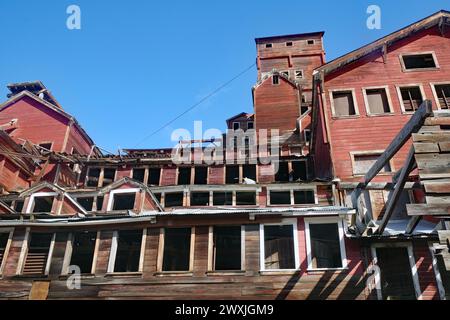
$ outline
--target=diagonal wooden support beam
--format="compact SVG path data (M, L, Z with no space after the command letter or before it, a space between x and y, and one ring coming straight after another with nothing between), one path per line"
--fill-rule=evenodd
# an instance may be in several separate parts
M382 220L378 228L375 233L379 234L383 233L388 223L400 198L410 172L411 172L414 167L415 162L414 151L414 147L412 146L408 154L405 164L402 169L394 190L392 195L387 204L387 207Z
M405 234L410 235L411 235L421 220L422 218L422 216L414 216L412 217L411 217L405 230Z

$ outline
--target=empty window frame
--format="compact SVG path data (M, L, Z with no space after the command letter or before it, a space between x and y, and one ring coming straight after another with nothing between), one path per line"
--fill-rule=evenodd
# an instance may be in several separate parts
M315 194L315 190L294 190L293 193L294 200L294 204L299 205L305 205L316 204Z
M208 180L208 167L195 167L194 172L194 184L200 185L204 185L207 184Z
M310 45L314 45L315 44L315 40L313 39L309 39L311 40L307 40L307 44Z
M241 191L237 191L236 194L236 205L256 205L256 192Z
M99 185L100 178L101 172L101 168L89 168L87 173L86 184L89 187L98 187Z
M365 175L368 171L382 154L382 152L369 153L352 153L353 175ZM381 169L380 173L387 173L392 172L392 168L390 162L389 162Z
M132 174L132 179L133 179L142 183L144 183L145 175L145 168L134 168Z
M143 230L122 230L114 232L114 233L109 266L108 269L109 272L137 272L141 271L140 265L142 246Z
M287 70L283 70L285 71L281 71L280 74L284 75L285 77L289 78L289 71Z
M256 165L252 164L247 164L243 165L243 178L251 179L252 180L256 182L257 180L257 176L256 172L257 168Z
M330 92L330 97L333 117L345 117L359 115L355 95L353 88L348 90L335 90Z
M233 130L239 130L240 128L240 123L238 122L233 122L232 127L233 125Z
M302 79L303 77L303 70L295 70L295 78L298 79Z
M261 253L260 266L261 270L291 270L299 268L298 246L297 229L296 220L291 220L293 221L274 225L268 224L266 225L260 224L260 233L261 237L260 244Z
M345 268L347 264L344 238L343 223L341 219L335 219L331 218L327 219L314 218L316 219L305 219L305 230L307 250L308 269L338 269Z
M26 212L29 213L51 213L52 211L54 200L57 194L53 192L39 192L41 193L36 193L31 196L29 200Z
M403 112L415 112L419 107L422 103L424 99L424 93L421 85L409 85L405 86L397 86L398 94L401 106Z
M70 261L69 265L74 265L79 267L82 274L89 274L93 273L93 266L95 247L97 239L97 232L77 232L72 234L71 247L71 254Z
M178 170L178 185L187 185L191 184L191 167L179 167Z
M182 192L176 192L172 193L165 193L165 202L164 206L167 208L172 207L179 207L183 206L184 193Z
M227 184L238 184L240 183L239 174L239 166L237 165L229 165L225 167L226 183Z
M217 271L222 271L241 270L242 266L242 230L241 226L215 226L213 229L213 269Z
M89 212L89 211L93 211L94 197L80 197L76 198L76 200L85 210Z
M254 122L252 121L248 121L247 124L247 130L255 129L254 128Z
M275 191L271 190L270 193L270 205L290 205L291 203L291 194L290 190L280 191Z
M193 206L209 206L209 192L191 192L190 197L190 205Z
M87 173L86 184L89 187L103 187L108 185L115 181L116 169L112 168L89 168Z
M111 191L109 195L108 203L107 207L107 211L112 211L131 210L134 208L136 199L136 194L141 190L137 188L132 188L130 189L120 189Z
M309 144L311 136L311 130L309 129L304 129L304 140L306 144Z
M301 115L302 115L306 114L309 110L309 107L304 105L300 107ZM304 98L302 95L302 102L306 102L306 99L305 101L303 100Z
M164 245L163 254L162 271L189 271L191 267L190 264L191 242L191 238L192 228L165 228L164 231Z
M13 205L13 209L17 212L22 212L23 210L24 204L24 200L15 200Z
M266 45L265 43L265 48L272 48L273 46L273 44L271 43L267 43Z
M160 185L161 169L162 168L149 168L148 171L149 171L148 178L148 185L158 186Z
M392 103L390 101L389 91L387 87L382 87L378 88L363 88L364 99L366 107L367 115L373 115L391 113L392 111L391 107Z
M279 76L277 75L273 75L272 78L272 84L275 85L279 85Z
M39 144L39 147L44 148L42 149L46 149L43 151L51 151L52 149L52 147L53 143L51 142L43 142Z
M288 162L284 161L285 162L278 162L278 170L275 174L275 181L278 182L288 182L290 181L289 177L290 177L289 173L289 169Z
M284 44L288 47L289 47L293 46L293 42L291 41L289 41Z
M434 52L424 52L426 53L408 54L404 54L400 56L401 63L404 71L417 71L431 69L435 69L439 67L436 57Z
M440 109L450 109L450 83L445 83L447 84L431 84L436 101L437 104Z
M26 255L23 266L22 271L22 275L44 275L48 274L49 268L49 264L51 256L51 246L54 239L54 234L50 233L29 233L28 235L29 239L27 243L29 248L26 248Z
M233 205L233 192L231 191L223 191L225 192L219 191L214 191L213 194L213 205L216 206L220 206L229 205L229 206Z
M12 234L10 231L6 232L2 231L0 231L0 275L2 274L3 268L5 264L6 258L8 253L9 245Z
M106 186L114 182L116 173L116 169L112 168L104 168L103 171L103 180L102 187Z

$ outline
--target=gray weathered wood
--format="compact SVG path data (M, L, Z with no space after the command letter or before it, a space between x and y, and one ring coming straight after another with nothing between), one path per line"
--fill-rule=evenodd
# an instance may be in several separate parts
M407 209L407 214L410 216L422 216L426 215L435 216L450 216L450 204L408 204L406 205Z
M407 226L405 230L405 234L412 234L414 230L415 229L422 218L422 216L412 216L409 221Z

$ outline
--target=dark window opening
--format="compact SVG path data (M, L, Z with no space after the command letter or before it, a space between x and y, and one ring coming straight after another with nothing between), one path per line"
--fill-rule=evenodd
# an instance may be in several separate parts
M101 211L102 210L104 197L102 196L98 196L97 198L96 205L96 209L97 211Z
M434 58L432 54L420 54L418 55L406 55L402 56L404 64L406 70L417 69L436 68L436 64L434 60Z
M165 207L179 207L183 206L183 198L184 196L182 192L178 192L180 193L166 193L165 196Z
M292 171L293 180L296 181L306 181L307 179L307 165L306 161L292 161Z
M238 122L233 122L233 130L237 130L240 129L240 123Z
M154 193L155 198L161 203L162 195L161 193Z
M189 271L190 263L190 252L191 232L191 228L166 228L165 231L164 245L163 264L163 271Z
M289 182L289 178L288 163L286 162L279 162L278 165L278 170L275 175L275 181L280 182Z
M100 174L101 170L100 168L90 168L88 171L87 183L86 183L88 187L98 187Z
M315 41L316 40L307 40L307 44L310 45L314 45Z
M435 89L437 97L438 97L439 103L441 109L450 109L450 84L446 84L444 85L435 85Z
M253 121L249 121L247 124L247 129L249 130L254 129L254 122Z
M49 143L43 143L39 144L40 147L46 149L45 151L49 150L50 152L52 148L52 144L51 142Z
M3 203L9 207L12 208L12 205L13 201L11 200L3 200Z
M354 170L354 174L364 174L368 172L368 171L373 165L380 156L380 154L372 154L370 155L355 155L354 158L354 162L355 166ZM389 162L386 163L386 164L380 172L386 173L387 172L392 172L391 167Z
M256 205L256 193L254 192L236 192L236 205Z
M3 260L5 257L5 253L9 238L9 233L0 233L0 267L2 264Z
M150 168L149 170L148 185L156 185L156 186L160 184L161 169L159 168Z
M289 71L281 71L281 74L288 78L289 78Z
M273 205L284 205L291 204L291 202L290 191L270 191L270 204Z
M71 258L70 265L75 265L79 267L82 274L88 274L92 273L92 268L95 246L97 236L96 232L78 232L73 234L72 250L72 254Z
M377 114L388 113L391 111L390 110L386 89L382 88L378 89L368 89L366 90L366 94L369 112L371 114Z
M294 191L294 204L315 204L315 195L314 191L310 190L297 190L299 191Z
M16 200L14 204L14 210L17 212L22 212L24 205L24 200Z
M144 181L145 173L145 169L133 169L133 174L132 178L135 180L143 183Z
M342 268L342 259L340 249L340 245L338 225L337 223L332 223L328 224L309 224L311 247L311 256L313 268Z
M293 46L293 42L286 42L286 46Z
M209 192L192 192L190 198L190 205L193 206L208 206L209 204Z
M269 43L265 44L265 47L268 48L272 48L273 44L272 46L272 43Z
M232 166L226 166L226 184L238 184L239 182L239 166L235 165L230 165Z
M109 168L105 168L104 170L103 187L108 185L114 182L116 171L116 169Z
M194 183L197 184L202 185L207 184L208 171L208 167L197 167L195 168L195 172Z
M87 211L92 211L93 209L93 207L94 197L85 197L83 198L78 198L76 199L79 204Z
M214 270L241 270L241 229L240 225L235 227L214 227Z
M265 269L295 269L295 255L294 250L293 225L284 225L282 226L264 226L264 259Z
M178 185L189 185L191 182L191 167L180 167L178 173Z
M309 110L309 107L307 106L301 106L301 115L302 115L306 114ZM306 101L303 101L304 97L302 96L302 102L304 102Z
M54 198L53 196L47 196L43 197L35 197L34 199L34 203L32 212L35 213L50 213L52 209Z
M310 129L306 129L304 130L304 134L305 142L308 143L309 143L311 138L311 131Z
M272 84L274 85L278 85L279 83L279 76L277 75L273 75L272 80Z
M402 101L404 106L404 110L407 112L413 112L418 109L421 104L422 104L423 100L421 91L419 87L403 87L405 88L400 88L401 95L402 97Z
M142 230L124 230L118 232L117 246L116 257L114 267L114 272L139 272L139 265L143 232Z
M112 195L113 197L113 209L114 211L127 210L132 210L134 207L135 203L136 193L126 193L124 194L116 194Z
M298 80L299 79L303 78L303 71L301 70L296 70L295 72L295 76Z
M247 178L252 180L256 182L256 165L246 164L248 165L243 165L243 178Z
M232 205L232 192L214 192L213 195L213 204L214 206L227 205Z
M341 92L334 92L332 93L334 106L334 110L335 116L349 116L354 115L356 114L353 99L352 91L343 91Z
M43 275L47 264L48 256L49 251L53 234L45 233L41 234L37 233L30 234L30 239L28 247L28 250L23 269L23 275Z

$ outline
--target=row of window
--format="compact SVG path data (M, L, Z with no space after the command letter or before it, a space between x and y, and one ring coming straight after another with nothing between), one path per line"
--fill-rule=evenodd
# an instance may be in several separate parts
M337 269L346 267L346 260L343 233L342 221L334 220L306 220L306 240L308 269ZM261 271L269 270L295 270L300 268L299 246L296 220L286 221L281 224L268 224L260 225L260 265ZM210 271L228 271L245 270L245 226L215 226L210 228L209 237L208 263ZM183 271L187 272L192 271L193 257L191 253L194 249L195 241L190 241L195 234L195 227L190 228L164 228L160 230L160 247L162 251L157 253L163 257L158 259L158 271L164 272ZM143 230L122 230L114 232L109 256L108 273L123 272L143 272L142 252L147 230ZM24 275L48 275L56 233L37 233L31 232L28 236L22 250L24 258L17 272ZM67 274L70 266L78 266L82 274L95 274L94 258L96 254L96 244L99 240L99 232L86 232L73 232L69 238L62 272ZM11 233L0 233L0 266L3 259L3 254L6 250Z
M307 45L313 45L315 44L315 40L313 39L310 39L306 40L300 40L293 42L294 41L289 41L279 44L286 47L291 47L295 45L293 44L298 44L303 43ZM266 43L265 46L265 48L273 48L274 43Z
M366 110L368 115L375 115L390 114L394 113L393 106L388 86L378 87L362 88ZM359 111L354 89L341 89L330 91L331 108L333 117L338 117L359 116ZM415 112L424 100L425 96L422 85L418 84L416 85L396 86L402 111L406 113ZM450 103L450 83L445 83L441 84L430 84L437 101L440 109L449 109Z
M302 78L304 77L303 70L283 70L279 73L289 78L293 78L296 80L304 79ZM273 75L272 78L272 85L279 85L280 82L279 77L278 75ZM302 98L302 102L306 102L306 97Z

